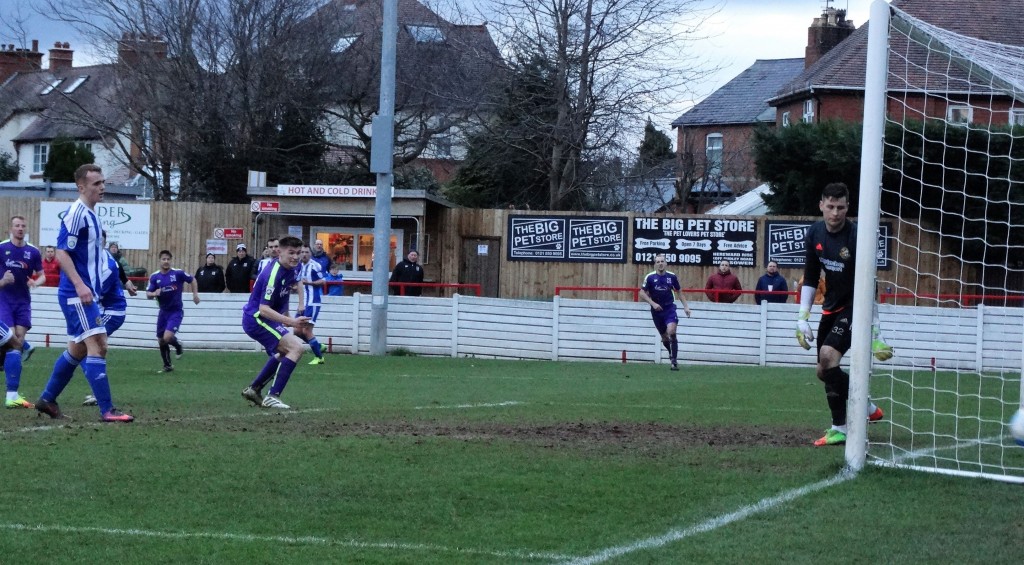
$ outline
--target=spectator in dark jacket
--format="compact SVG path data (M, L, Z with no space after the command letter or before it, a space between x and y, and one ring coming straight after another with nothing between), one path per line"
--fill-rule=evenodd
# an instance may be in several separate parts
M759 278L755 290L760 291L775 292L788 291L788 284L785 278L778 273L778 263L773 260L768 262L766 269L766 273ZM788 294L770 294L766 293L762 294L755 294L755 303L759 304L764 301L771 303L786 303L788 299Z
M415 249L408 253L407 258L396 265L390 278L390 282L394 283L399 282L412 282L419 283L423 282L424 274L422 267L418 262L418 253ZM423 288L416 286L406 286L404 289L404 295L409 296L420 296ZM395 294L399 294L400 287L393 287L392 290Z
M733 303L740 297L740 292L722 292L732 290L737 291L742 290L741 284L736 276L731 273L731 267L729 261L724 260L720 263L718 271L714 273L709 277L705 287L707 296L711 302Z
M322 240L317 239L312 242L311 255L311 260L316 261L321 267L322 272L326 274L329 272L332 261L330 256L325 252Z
M207 253L205 260L205 265L201 267L196 271L195 278L199 292L206 292L219 293L224 292L226 287L224 270L220 266L215 263L215 257L213 253Z
M241 243L236 246L236 257L230 261L225 271L225 280L228 291L234 293L249 293L251 276L256 263L254 259L247 254L247 246Z

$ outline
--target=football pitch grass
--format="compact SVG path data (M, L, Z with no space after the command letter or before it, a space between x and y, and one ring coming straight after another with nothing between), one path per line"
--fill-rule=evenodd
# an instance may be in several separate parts
M684 366L677 372L649 364L579 363L332 355L324 366L299 365L282 399L294 408L284 413L249 406L239 395L266 358L260 354L187 351L170 375L158 375L159 353L154 350L111 350L109 373L116 403L138 418L134 424L100 424L97 409L79 405L88 388L80 372L59 400L73 422L61 423L22 409L3 411L0 552L3 562L32 563L549 563L1024 563L1024 489L1019 485L870 467L853 479L840 474L844 449L811 447L829 421L822 391L812 369ZM21 392L35 400L59 351L40 349L25 367Z

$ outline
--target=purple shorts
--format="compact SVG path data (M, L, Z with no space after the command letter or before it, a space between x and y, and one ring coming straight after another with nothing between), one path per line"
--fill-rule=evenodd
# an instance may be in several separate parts
M263 346L268 355L272 356L277 353L277 349L281 340L289 331L287 327L280 323L270 322L254 316L249 316L243 315L242 323L242 327L246 334Z
M166 311L161 309L158 314L156 330L156 334L158 338L162 337L165 331L176 333L179 329L183 319L183 310L173 311Z
M674 303L670 305L663 305L661 311L651 309L651 315L657 330L661 334L665 333L669 324L678 324L678 318L675 304Z
M8 303L6 300L0 300L0 322L6 323L8 327L13 328L16 326L21 326L27 328L31 328L31 303L21 302Z

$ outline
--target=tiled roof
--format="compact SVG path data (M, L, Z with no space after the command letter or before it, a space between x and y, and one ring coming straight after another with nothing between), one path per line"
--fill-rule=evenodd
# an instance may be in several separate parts
M804 58L792 59L758 60L751 66L672 122L673 127L719 124L750 124L766 121L773 122L775 118L773 108L766 103L783 84L787 83L804 69Z
M99 139L102 131L109 131L124 125L125 120L117 104L118 98L115 94L117 87L114 65L97 65L65 69L19 72L0 85L0 124L4 123L17 114L24 113L37 114L36 118L13 139L18 142L49 141L61 135L76 139ZM89 77L71 92L64 92L80 78ZM59 80L59 84L47 94L40 94L50 85Z
M398 21L396 87L396 106L419 105L473 108L481 100L483 91L491 86L503 64L500 54L485 25L457 25L447 21L416 0L398 0ZM370 98L376 101L380 71L380 32L382 17L382 2L367 0L333 0L324 6L311 18L333 46L342 37L358 37L349 47L337 55L339 85L336 91L344 98L351 100ZM421 26L439 29L444 38L439 41L417 41L410 30L410 26Z
M989 41L1016 46L1024 46L1024 28L1013 15L1024 12L1024 0L1003 0L998 2L987 0L893 0L891 5L912 16L936 26L959 34ZM777 91L771 102L778 104L788 97L801 94L811 89L863 89L867 51L868 23L860 27L849 37L798 76ZM912 50L910 55L919 65L924 65L926 53L921 48ZM950 90L956 87L943 85L945 89ZM915 88L926 85L912 83ZM890 58L890 66L897 63Z

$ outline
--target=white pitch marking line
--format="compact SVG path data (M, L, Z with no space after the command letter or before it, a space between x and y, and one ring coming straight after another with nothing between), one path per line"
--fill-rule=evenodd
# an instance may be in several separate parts
M415 410L448 409L463 409L486 408L512 406L526 404L519 401L502 401L504 402L490 403L462 404L453 405L421 406L412 407Z
M573 559L572 555L544 552L512 550L506 551L441 546L437 545L394 542L367 542L351 539L343 540L312 536L260 536L256 535L208 532L181 532L133 529L35 525L14 523L12 524L0 524L0 529L19 531L69 533L77 534L88 533L121 537L128 536L170 539L214 539L249 543L257 542L346 547L351 548L386 549L406 551L441 552L448 553L491 556L505 559L528 560L560 560Z
M627 544L608 548L589 556L572 558L565 561L565 565L587 565L601 563L626 554L641 550L657 548L682 539L710 531L747 518L753 515L764 512L808 494L836 485L851 479L855 476L851 473L842 472L834 477L782 493L776 496L763 499L754 504L743 507L733 512L716 517L684 529L674 529L664 534Z

